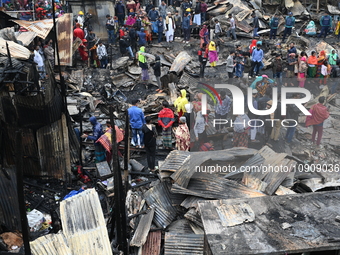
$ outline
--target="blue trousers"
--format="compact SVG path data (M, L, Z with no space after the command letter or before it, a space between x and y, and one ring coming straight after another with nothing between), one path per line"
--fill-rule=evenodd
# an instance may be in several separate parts
M110 44L114 44L116 39L115 36L114 30L107 30L108 32L108 43Z
M133 140L135 144L136 147L138 144L138 139L137 134L139 135L140 139L140 145L143 146L144 146L144 135L142 131L142 129L136 129L132 128L132 134Z
M259 37L259 35L257 33L259 29L260 28L254 28L253 35L253 37Z
M161 43L163 34L163 32L158 32L158 43Z
M206 18L206 12L202 12L201 15L201 23L203 24L205 22Z
M132 58L134 58L134 56L133 52L131 48L131 46L130 46L126 48Z
M292 28L288 28L286 27L284 31L284 33L282 41L284 41L287 35L289 36L290 34L291 36Z
M325 39L330 29L330 27L328 26L322 26L321 29L321 31L318 37L319 39L323 34Z
M277 29L271 29L270 32L270 39L274 39L275 40L276 39Z
M241 77L242 79L243 75L243 70L244 68L242 64L236 64L235 69L235 74L237 77Z
M288 143L290 143L292 140L293 139L296 128L297 127L289 127L288 126L287 131L285 138Z

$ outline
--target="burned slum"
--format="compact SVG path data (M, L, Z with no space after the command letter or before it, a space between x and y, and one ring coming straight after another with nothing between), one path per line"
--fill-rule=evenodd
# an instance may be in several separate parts
M64 1L1 1L0 14L0 254L55 255L85 255L136 254L140 255L219 254L242 255L248 254L333 255L340 254L340 105L340 55L340 2L333 0L297 0L137 1ZM284 96L303 102L297 110L287 103L286 114L277 111L285 107ZM183 29L174 28L174 34L168 36L178 11L183 21ZM276 110L263 117L251 110L265 110L277 106ZM139 40L126 44L134 29ZM143 28L127 24L142 19ZM256 60L253 51L262 51L261 61ZM243 92L244 100L236 98L236 91ZM165 32L154 33L154 23ZM152 12L164 18L153 21ZM294 127L285 125L285 121L297 123ZM185 29L184 20L190 21L189 29ZM111 34L110 21L117 29ZM197 12L197 4L207 8ZM299 70L305 60L306 70ZM250 64L246 70L246 55ZM145 44L140 43L145 34ZM287 22L293 17L293 25Z

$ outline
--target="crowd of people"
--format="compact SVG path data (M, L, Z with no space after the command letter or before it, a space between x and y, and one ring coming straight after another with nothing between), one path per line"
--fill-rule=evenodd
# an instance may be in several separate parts
M215 68L219 58L219 47L225 35L236 41L236 23L233 15L229 14L229 24L227 30L223 29L218 19L214 18L206 20L207 4L203 1L197 1L195 7L187 0L181 3L174 1L168 6L163 0L157 8L150 2L143 8L139 1L130 0L124 5L121 1L116 4L114 17L107 13L105 26L107 30L109 47L113 47L118 44L122 56L126 55L137 61L142 70L141 80L147 84L149 78L148 70L151 63L158 83L157 92L163 92L160 57L156 56L154 61L149 61L150 56L147 52L147 48L155 39L159 44L165 39L168 44L176 40L186 44L190 42L191 32L193 27L199 28L198 33L200 39L197 53L200 64L200 77L204 79L206 66L209 60L210 67ZM287 49L281 48L281 43L277 44L276 55L273 56L272 69L272 78L265 75L260 75L264 66L265 51L262 41L255 38L261 34L258 17L253 13L254 38L247 49L237 44L234 50L229 51L226 67L229 79L243 80L252 90L252 102L255 109L264 110L272 107L273 101L272 88L277 86L279 95L282 87L305 87L306 83L317 81L321 89L326 85L330 87L331 93L336 93L338 83L333 79L340 76L340 60L335 50L328 52L322 51L318 52L312 51L309 56L306 52L298 50L294 43L290 43ZM134 100L128 110L134 146L145 149L150 170L155 170L155 159L157 130L161 130L164 149L191 150L198 150L203 151L214 150L213 142L208 138L206 131L209 124L209 114L202 114L202 93L196 94L194 102L188 102L187 91L181 90L179 97L174 103L174 108L170 107L169 102L163 101L163 108L158 115L158 128L152 124L149 116L145 117L138 100ZM280 136L283 117L291 120L290 125L287 129L285 139L288 144L292 142L296 128L293 124L298 121L300 111L295 105L288 105L287 116L281 116L280 107L274 113L267 116L257 116L249 111L245 114L236 116L232 141L232 145L236 147L248 147L249 143L259 143L258 135L263 134L266 143L270 140L278 141ZM93 30L84 21L84 12L79 12L74 24L74 39L79 38L81 42L79 52L83 61L90 60L94 67L106 68L108 56L106 48L102 41L98 40ZM324 106L325 98L320 96L319 103L311 107L312 117L307 118L306 126L313 126L313 135L312 142L319 146L321 141L323 123L329 116L328 108ZM216 119L228 119L232 118L229 113L232 101L225 91L220 91L221 104L216 104L215 109L208 109L213 112ZM340 28L340 23L333 22L329 14L324 14L320 20L321 30L320 37L326 37L332 29L337 35ZM285 28L282 39L283 43L290 34L295 24L295 18L289 13L285 20ZM279 17L276 13L270 20L270 39L276 39ZM227 126L219 123L215 128L217 133L226 133ZM266 125L257 127L259 120L263 120ZM309 24L306 29L308 33L313 30ZM292 98L298 98L300 94L292 94ZM272 122L265 121L269 118Z
M51 19L53 14L53 9L54 7L55 16L56 18L61 16L67 11L67 7L62 3L58 0L55 0L54 6L52 6L52 1L44 0L31 1L25 0L20 0L14 1L2 0L2 7L7 11L19 11L19 18L26 21L33 20Z

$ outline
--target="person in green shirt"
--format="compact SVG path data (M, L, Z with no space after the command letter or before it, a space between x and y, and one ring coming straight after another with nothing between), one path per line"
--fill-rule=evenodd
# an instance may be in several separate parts
M335 50L334 51L334 48L328 56L328 61L329 63L332 67L337 65L338 56Z

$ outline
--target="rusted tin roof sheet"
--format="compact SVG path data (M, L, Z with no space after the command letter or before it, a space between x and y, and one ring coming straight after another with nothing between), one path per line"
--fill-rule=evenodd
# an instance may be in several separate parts
M142 250L142 255L158 255L160 254L162 231L160 230L157 231L149 232L146 243L143 245Z
M8 43L10 53L11 57L23 60L25 60L29 59L31 53L30 52L27 48L21 45L11 41L7 41L1 38L0 39L0 54L3 55L7 56L7 50L6 43Z
M73 14L71 13L66 13L58 19L57 27L58 41L60 64L62 66L71 66L72 64L73 48L72 49L73 43Z
M29 45L34 39L37 35L37 33L36 32L28 31L26 32L22 32L18 34L16 38L17 40L22 42L25 47L29 46Z
M215 255L220 254L247 255L256 254L284 254L301 253L315 251L338 250L340 247L339 239L340 233L339 223L336 222L336 217L339 213L340 207L339 201L340 197L340 191L330 191L326 192L310 193L279 196L270 196L242 199L235 199L199 202L199 209L211 251Z
M155 214L153 220L158 227L166 228L175 218L177 214L176 209L172 205L170 194L169 185L167 182L162 182L148 190L148 191L144 193L144 198L150 207L155 209Z
M168 231L165 235L165 245L164 243L165 249L164 254L167 255L175 255L190 254L192 255L197 254L202 255L204 251L204 235L188 234L180 234L169 232Z
M28 30L36 33L38 37L44 39L46 38L53 27L53 19L47 19L43 20L34 21L16 20L10 20L25 28Z
M161 165L159 170L162 171L176 172L179 169L186 163L190 156L190 152L180 151L174 150L176 151L171 151L166 158L163 164Z
M63 231L73 255L82 255L86 254L97 255L112 255L112 251L109 239L105 221L102 209L97 192L93 189L89 189L75 196L68 198L60 203L60 211Z

